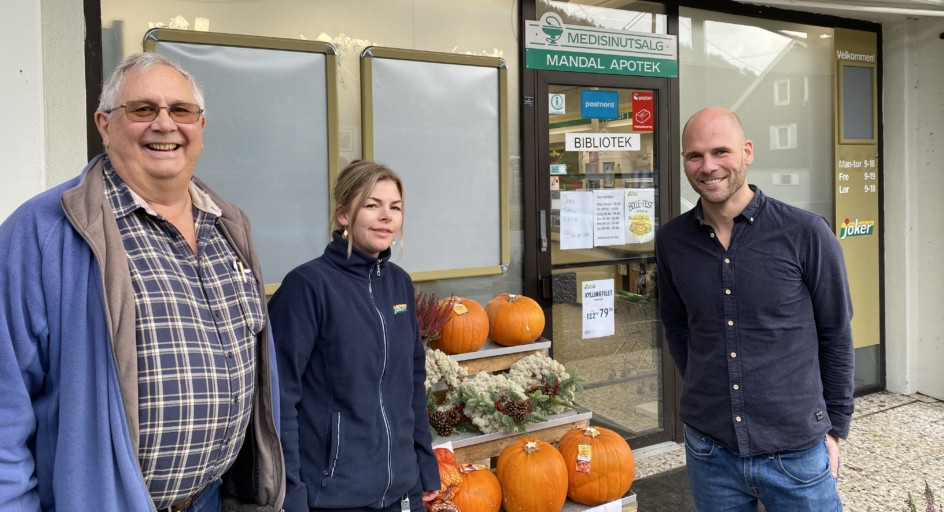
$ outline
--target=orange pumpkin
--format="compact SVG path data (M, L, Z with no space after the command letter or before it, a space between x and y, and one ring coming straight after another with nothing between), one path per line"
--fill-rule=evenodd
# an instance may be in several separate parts
M568 431L559 441L560 451L565 461L568 475L568 497L578 503L595 506L613 501L625 495L630 488L635 474L635 466L633 454L627 442L618 434L610 430L598 427L592 427L585 429L576 429ZM577 461L581 443L587 445L583 459L589 454L589 460Z
M450 315L449 319L443 327L439 338L428 341L430 348L440 350L445 353L451 355L476 351L483 346L488 337L489 324L488 317L483 307L474 300L465 298L456 298L452 309L446 309L449 300L441 301L440 319L444 315Z
M493 298L486 306L489 324L489 339L501 345L508 346L516 346L534 342L541 336L545 325L545 317L542 309L534 300L524 296L505 293Z
M498 512L502 504L502 495L500 483L495 475L487 469L462 471L462 484L453 501L462 512Z
M506 512L559 512L565 503L567 495L567 469L562 455L551 445L541 440L525 437L504 449L498 457L496 474L501 485L503 500L503 507Z

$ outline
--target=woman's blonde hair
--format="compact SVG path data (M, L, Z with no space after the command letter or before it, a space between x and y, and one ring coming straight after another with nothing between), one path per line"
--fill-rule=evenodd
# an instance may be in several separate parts
M336 206L333 223L336 230L345 231L345 226L341 225L338 219L340 213L347 211L349 216L349 226L353 226L357 216L376 184L383 180L390 180L395 184L405 205L404 188L401 179L398 174L385 165L367 160L355 160L345 167L340 173L334 188L333 196ZM348 257L351 256L353 244L353 237L348 237ZM402 225L398 234L402 249L403 234ZM405 211L401 205L401 212Z

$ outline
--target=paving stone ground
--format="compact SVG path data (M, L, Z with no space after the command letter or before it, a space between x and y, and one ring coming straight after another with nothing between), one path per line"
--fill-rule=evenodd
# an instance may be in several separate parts
M882 392L856 398L856 411L852 420L849 438L841 443L841 467L838 487L846 512L897 512L905 510L905 501L910 491L920 512L925 510L924 490L926 480L935 495L938 504L944 504L944 402L922 394L909 395ZM684 449L680 447L669 451L637 460L637 478L642 478L685 465Z

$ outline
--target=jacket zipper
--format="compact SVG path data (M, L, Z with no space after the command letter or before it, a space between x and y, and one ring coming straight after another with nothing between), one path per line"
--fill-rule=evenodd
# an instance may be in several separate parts
M340 428L341 416L339 411L337 417L335 431L334 451L335 451L333 460L330 467L325 469L323 473L324 477L322 483L322 487L327 487L328 479L334 477L334 475L339 457L340 449Z
M392 483L391 441L391 433L388 419L385 411L382 388L383 378L385 374L387 359L387 343L386 328L384 318L381 312L377 307L372 290L372 279L368 271L368 281L370 297L375 310L380 318L383 333L384 351L384 361L378 388L380 403L380 407L387 437L387 460L388 480L387 485L382 496L382 507L386 507L386 495ZM376 265L377 271L377 276L381 276L380 263L383 261L379 259Z

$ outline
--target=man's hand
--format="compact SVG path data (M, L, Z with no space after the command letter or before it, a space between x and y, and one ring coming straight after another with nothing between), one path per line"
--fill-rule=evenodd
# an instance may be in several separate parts
M826 446L829 458L830 468L833 478L838 479L839 463L839 454L840 450L839 445L839 440L833 435L827 432L826 439Z
M428 491L424 490L422 493L422 502L429 502L435 500L438 496L440 491L438 490Z

